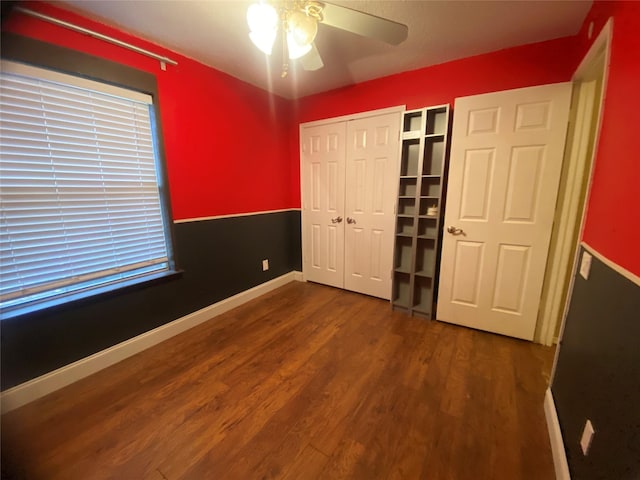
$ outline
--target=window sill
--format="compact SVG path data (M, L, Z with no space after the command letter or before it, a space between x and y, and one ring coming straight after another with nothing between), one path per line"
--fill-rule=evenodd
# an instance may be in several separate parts
M74 304L76 305L89 300L94 301L100 300L116 294L124 293L147 287L154 284L179 278L183 275L183 270L169 270L161 272L97 287L40 301L18 306L8 309L0 311L0 320L5 320L32 314L46 310L68 307Z

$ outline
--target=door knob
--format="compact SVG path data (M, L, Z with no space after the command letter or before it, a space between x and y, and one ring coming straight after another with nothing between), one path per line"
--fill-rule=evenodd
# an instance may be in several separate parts
M330 219L333 224L340 223L341 223L343 219L341 218L343 217L339 216L335 218Z
M356 220L352 218L348 217L347 218L346 220L348 224L356 224Z
M463 230L454 226L450 226L447 228L447 232L454 235L466 235Z

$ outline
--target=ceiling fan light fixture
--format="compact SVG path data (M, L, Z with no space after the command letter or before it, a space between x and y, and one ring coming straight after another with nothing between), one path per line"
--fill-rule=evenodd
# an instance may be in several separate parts
M277 29L278 23L278 14L275 8L269 4L261 2L250 5L247 11L247 22L251 32L263 32Z
M249 33L249 37L254 44L259 50L268 55L271 55L275 41L276 37L276 31L275 30L271 31L257 32L254 31Z
M250 5L247 11L247 21L250 31L249 36L251 40L257 48L267 55L271 55L276 36L278 24L278 14L274 7L266 3L261 2Z
M294 60L302 57L311 51L312 47L311 43L305 45L301 45L296 41L293 32L287 32L287 47L289 59Z
M309 45L314 41L318 28L318 22L316 18L309 16L303 11L298 10L289 14L287 21L288 32L292 34L294 41L300 46L305 46Z

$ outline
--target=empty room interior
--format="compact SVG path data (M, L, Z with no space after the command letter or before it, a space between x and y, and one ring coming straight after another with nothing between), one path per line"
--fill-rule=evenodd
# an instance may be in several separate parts
M497 479L639 480L640 476L640 240L639 161L640 1L499 1L283 0L65 1L3 1L0 82L0 390L2 479L24 479Z

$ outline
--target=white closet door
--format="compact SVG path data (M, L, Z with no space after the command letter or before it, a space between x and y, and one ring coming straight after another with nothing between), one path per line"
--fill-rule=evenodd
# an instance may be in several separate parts
M571 83L562 83L507 91L456 99L446 207L437 314L439 320L530 340L534 335L561 170L571 93Z
M345 121L335 123L301 128L302 188L303 266L305 279L337 287L344 288L344 224L345 158L345 145L346 125Z
M354 291L390 300L395 216L394 208L397 191L399 151L399 135L402 116L401 112L387 114L349 121L347 126L345 216L345 265L344 288Z

